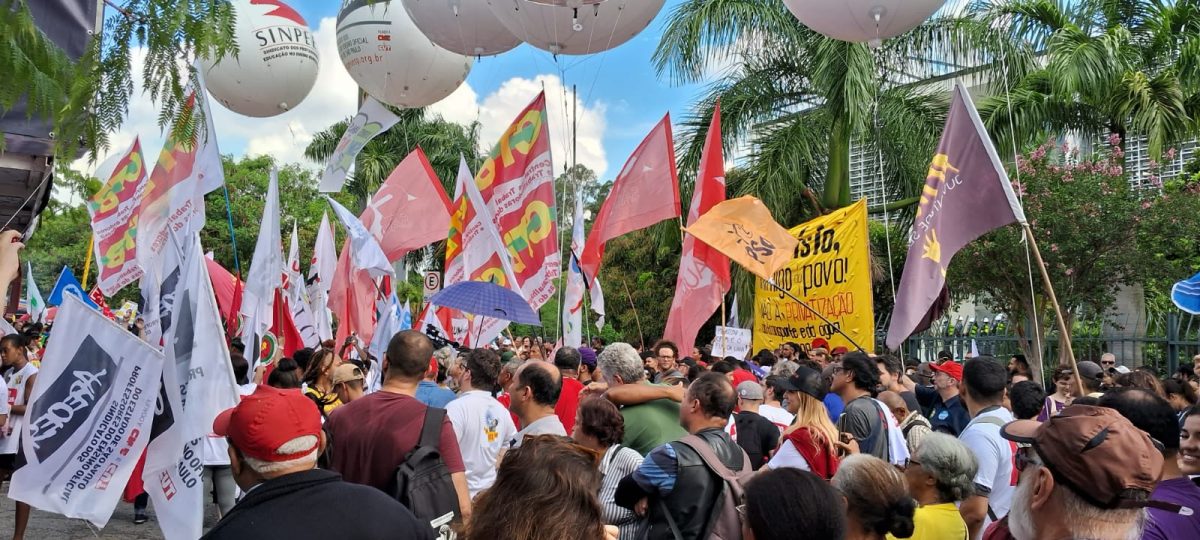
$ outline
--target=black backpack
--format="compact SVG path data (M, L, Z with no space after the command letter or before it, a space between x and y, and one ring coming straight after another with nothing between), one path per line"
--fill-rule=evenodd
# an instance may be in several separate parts
M452 523L461 522L462 516L457 492L450 474L439 452L439 442L443 423L446 413L445 409L428 407L417 445L397 468L392 496L410 510L421 521L429 523L438 539L450 539L456 537L452 531Z

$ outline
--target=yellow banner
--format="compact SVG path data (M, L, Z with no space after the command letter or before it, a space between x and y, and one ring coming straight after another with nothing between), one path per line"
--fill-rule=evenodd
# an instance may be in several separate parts
M789 231L799 242L793 259L773 276L775 283L807 303L844 332L868 352L874 351L874 320L866 200L861 200L852 205L798 226ZM817 338L825 339L831 348L842 346L854 351L854 346L832 326L824 322L815 314L788 298L761 278L756 278L755 319L753 330L753 349L773 349L786 342L796 342L806 351Z

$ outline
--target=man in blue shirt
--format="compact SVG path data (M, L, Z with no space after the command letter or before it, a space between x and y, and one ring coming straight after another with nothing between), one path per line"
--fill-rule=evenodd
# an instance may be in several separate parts
M909 378L905 377L905 387L912 385L921 406L931 408L931 415L928 417L932 431L946 433L957 437L970 421L970 416L959 395L958 385L963 376L963 365L951 360L947 360L940 364L931 364L930 367L933 371L933 387L916 386Z
M434 352L424 378L419 384L414 397L422 403L430 407L445 408L456 396L454 392L448 389L440 387L436 382L439 376L439 370L447 369L440 366L438 355L448 356L454 352L448 347Z

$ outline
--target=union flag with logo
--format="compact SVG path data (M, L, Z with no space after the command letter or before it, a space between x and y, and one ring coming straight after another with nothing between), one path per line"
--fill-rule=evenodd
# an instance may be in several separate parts
M136 261L136 238L138 222L137 212L147 180L146 167L139 141L136 137L130 148L120 159L106 183L87 202L94 239L94 254L97 261L97 283L100 289L110 296L142 276L142 270Z
M1013 223L1026 223L1022 206L966 89L956 81L953 97L942 136L929 169L912 229L909 235L909 249L887 337L887 348L896 349L908 336L925 329L940 316L945 307L946 271L953 256L965 245L994 229Z
M493 216L502 240L509 254L518 286L535 311L546 303L555 292L554 280L562 273L558 243L553 171L544 92L540 94L518 116L500 137L475 176L475 183Z

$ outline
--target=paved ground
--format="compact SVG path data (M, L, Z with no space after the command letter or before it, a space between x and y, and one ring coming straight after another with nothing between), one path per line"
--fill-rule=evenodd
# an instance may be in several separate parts
M121 502L116 508L111 519L103 530L97 530L89 523L83 520L72 519L34 509L27 529L26 540L160 540L164 538L153 511L153 504L148 510L151 519L146 523L139 525L133 524L133 504ZM14 526L15 502L5 496L0 499L0 538L5 539L10 538ZM207 504L205 510L205 528L211 527L217 521L216 508L214 504ZM7 484L3 492L7 494Z

